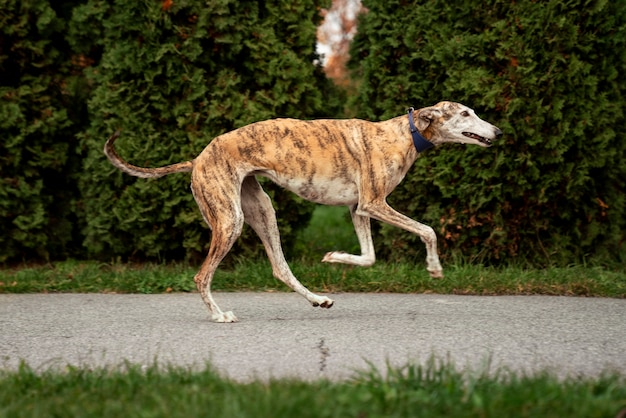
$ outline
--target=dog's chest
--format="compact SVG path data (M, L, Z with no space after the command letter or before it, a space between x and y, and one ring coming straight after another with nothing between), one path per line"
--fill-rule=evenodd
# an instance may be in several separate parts
M306 178L286 176L280 173L269 171L270 172L259 173L269 178L282 187L293 192L305 199L314 202L327 205L350 205L355 204L358 200L358 192L356 183L350 180L339 177L313 176Z

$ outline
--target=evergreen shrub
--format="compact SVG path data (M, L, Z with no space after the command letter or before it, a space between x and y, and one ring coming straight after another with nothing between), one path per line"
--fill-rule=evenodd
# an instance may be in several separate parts
M108 1L90 0L75 9L68 37L74 50L96 63L86 72L94 91L89 101L90 125L81 136L80 144L86 156L79 185L82 194L79 205L83 218L84 245L91 257L190 258L204 255L209 243L209 233L189 189L190 175L179 174L153 180L138 179L119 172L104 157L102 150L106 137L120 128L121 136L116 145L121 156L135 165L156 166L192 159L216 136L255 121L277 117L313 118L332 114L338 104L327 100L333 89L315 62L315 39L321 0L245 2L231 0L162 2L126 0ZM306 226L313 209L292 194L279 190L267 181L266 188L276 203L284 246L288 249L298 228ZM261 244L250 228L245 230L243 251L247 254L255 253Z
M55 10L47 0L20 1L6 0L0 7L0 254L0 261L61 258L81 249L75 244L78 233L72 203L77 191L74 173L80 162L76 149L75 135L82 127L85 107L81 83L80 68L71 55L64 39L66 20L62 10Z
M461 102L473 108L484 119L502 128L505 136L490 149L450 144L425 153L388 201L397 209L436 228L444 258L466 255L470 260L497 263L513 259L524 260L535 265L578 262L588 257L624 260L624 233L626 221L626 154L625 107L626 77L626 1L547 0L485 1L479 6L471 2L389 0L384 2L363 0L369 12L360 17L359 30L351 49L353 75L359 79L359 93L353 104L360 117L376 120L400 115L410 106L425 107L444 99ZM379 253L406 258L423 257L423 246L416 237L395 228L382 226Z

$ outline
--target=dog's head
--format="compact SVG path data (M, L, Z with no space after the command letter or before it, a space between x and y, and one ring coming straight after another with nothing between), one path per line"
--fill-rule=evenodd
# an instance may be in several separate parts
M476 144L484 147L488 147L492 145L493 141L501 137L503 133L499 128L484 121L477 116L473 110L461 104L452 102L441 102L433 106L417 110L416 124L419 131L433 143L438 144L449 142L457 143Z

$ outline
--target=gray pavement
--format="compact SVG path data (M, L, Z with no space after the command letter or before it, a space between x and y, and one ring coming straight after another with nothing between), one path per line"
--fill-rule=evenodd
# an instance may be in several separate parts
M410 363L426 363L432 356L452 362L459 368L482 369L490 360L491 368L507 367L516 371L532 372L546 369L561 376L594 376L604 371L617 371L626 375L626 300L612 299L533 296L505 296L493 297L399 294L334 294L335 306L328 310L311 307L304 299L293 293L216 293L215 298L223 310L233 310L241 322L233 324L212 323L198 294L128 295L98 294L0 294L0 367L15 368L22 359L37 370L68 365L88 366L119 365L126 361L150 366L153 362L203 368L208 361L224 375L239 380L293 377L309 380L320 378L343 379L354 375L355 370L366 370L370 364L384 371L387 364L401 366Z

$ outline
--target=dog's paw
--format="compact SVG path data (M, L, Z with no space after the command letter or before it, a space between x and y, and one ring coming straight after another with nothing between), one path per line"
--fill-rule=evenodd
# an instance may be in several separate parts
M333 300L326 297L316 297L315 299L311 301L312 306L315 307L330 308L333 306L334 302Z
M220 312L212 315L212 319L214 322L221 323L231 323L238 322L238 318L234 315L232 311L228 311L226 312Z
M375 256L373 254L369 255L354 255L347 253L339 251L335 251L326 253L321 262L332 263L341 263L360 266L368 267L374 264L375 260Z
M343 262L341 254L346 254L342 252L336 252L332 251L334 252L327 252L324 257L323 256L322 262L331 263Z
M436 270L430 271L429 269L429 273L431 278L440 279L444 277L443 271L441 270Z

